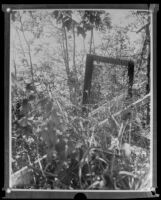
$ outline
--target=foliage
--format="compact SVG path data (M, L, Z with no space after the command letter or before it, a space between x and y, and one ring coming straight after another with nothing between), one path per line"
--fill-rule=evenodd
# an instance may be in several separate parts
M68 31L72 29L72 24L73 22L76 26L77 28L77 32L78 36L80 34L84 37L86 36L86 32L91 30L91 29L95 28L99 30L103 30L105 27L111 27L111 23L108 14L103 11L78 11L78 12L80 15L81 19L79 22L75 21L76 20L72 18L72 11L61 11L55 10L57 11L53 11L53 14L56 19L58 23L62 23L62 26L67 28ZM102 20L102 16L103 14L103 18Z
M149 134L149 124L147 121L147 102L138 106L137 101L141 102L145 95L145 85L143 82L146 76L146 70L143 66L136 80L134 80L134 91L132 100L127 99L127 70L118 66L110 65L106 65L102 63L94 63L93 79L91 93L91 104L87 106L91 112L85 117L82 112L82 96L85 65L85 59L87 47L79 45L80 40L86 40L86 42L91 48L92 35L88 38L88 34L93 30L100 33L100 37L104 39L104 44L99 44L95 46L95 50L101 55L119 57L131 57L135 46L131 47L128 35L128 29L124 30L116 26L113 33L109 13L102 11L60 11L57 10L53 11L16 11L12 13L11 41L12 47L11 75L12 87L11 91L12 105L12 171L14 173L26 165L31 171L31 179L28 184L15 184L15 188L46 189L76 189L141 190L150 188L149 174L150 170L150 153L148 140ZM44 155L48 155L44 159L40 160ZM127 106L131 106L130 109L126 110ZM149 102L149 98L144 99ZM15 40L12 38L16 35ZM79 15L79 19L75 17ZM17 52L15 56L13 52Z

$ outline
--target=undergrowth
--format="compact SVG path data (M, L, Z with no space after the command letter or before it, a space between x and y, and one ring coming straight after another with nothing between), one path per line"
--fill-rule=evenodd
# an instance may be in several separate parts
M26 165L31 170L32 175L28 183L24 185L25 179L14 185L14 187L19 188L46 189L90 189L125 190L144 190L150 186L150 156L149 143L143 140L147 135L148 124L143 124L143 119L145 115L141 109L138 111L137 105L116 116L117 109L112 107L122 102L119 99L115 100L115 104L109 104L104 107L96 108L99 112L94 112L82 113L82 108L71 105L67 105L55 96L54 98L33 92L34 88L26 88L26 90L17 101L13 102L12 111L12 169L14 173ZM41 162L40 158L44 155L48 155ZM106 123L101 123L103 119ZM142 134L142 138L137 136ZM36 164L34 162L38 160Z

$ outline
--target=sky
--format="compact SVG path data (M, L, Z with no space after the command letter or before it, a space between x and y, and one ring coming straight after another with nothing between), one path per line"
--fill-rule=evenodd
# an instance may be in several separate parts
M111 18L112 24L115 25L126 26L129 22L130 19L126 17L129 13L130 15L131 10L121 10L119 9L115 10L117 9L114 10L112 9L107 11L109 12Z

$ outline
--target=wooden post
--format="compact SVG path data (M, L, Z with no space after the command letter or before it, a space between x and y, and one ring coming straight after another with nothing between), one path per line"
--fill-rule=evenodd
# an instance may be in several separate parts
M87 104L91 103L89 101L90 94L91 82L92 78L93 66L93 56L89 54L87 54L86 63L85 79L84 83L83 96L83 113L87 111L87 107L86 109Z
M134 63L131 61L129 61L128 66L128 76L129 80L128 87L128 94L129 98L132 98L132 90L134 75Z

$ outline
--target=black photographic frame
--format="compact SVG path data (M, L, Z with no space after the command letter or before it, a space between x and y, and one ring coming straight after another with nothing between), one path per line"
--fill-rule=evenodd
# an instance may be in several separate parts
M4 166L5 170L4 174L5 178L5 182L4 189L6 193L5 198L51 198L74 198L77 193L81 193L85 194L87 198L107 199L108 198L133 198L156 197L157 195L155 191L157 187L157 84L156 80L157 68L157 64L156 60L157 50L156 46L157 42L157 12L160 7L156 4L150 4L150 8L148 4L86 4L88 5L82 4L4 4L3 9L5 16L5 52L4 81L5 95L4 93L5 101L5 128L4 132L5 138L5 164ZM152 182L153 187L151 191L95 191L77 190L71 191L61 190L57 191L37 190L22 190L14 189L10 188L10 152L11 148L10 139L10 86L10 13L15 9L80 9L85 9L136 9L151 10L153 16L152 20L153 27L152 31L153 37L153 49L152 53L153 59L153 105L153 131L153 138L152 161L153 173ZM85 83L87 84L87 89L89 83Z

